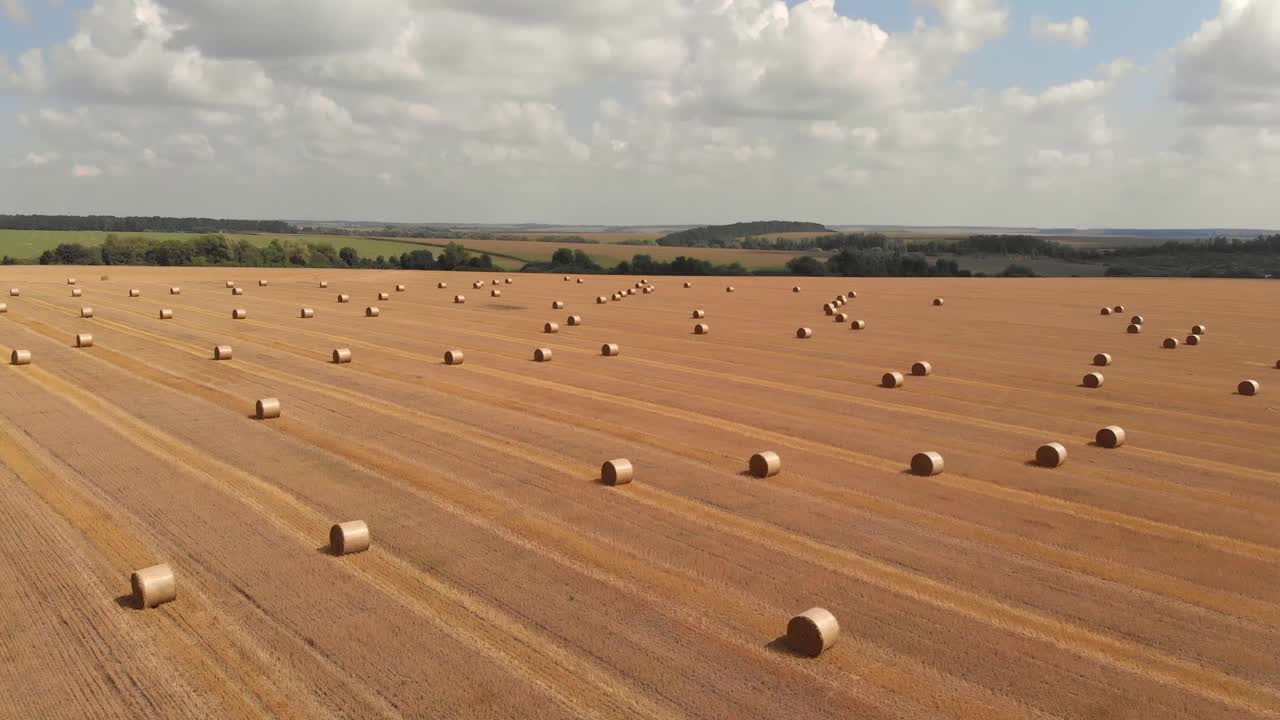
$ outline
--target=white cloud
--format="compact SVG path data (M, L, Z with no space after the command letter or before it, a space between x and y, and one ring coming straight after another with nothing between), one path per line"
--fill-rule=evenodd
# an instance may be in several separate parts
M31 168L42 167L56 161L60 158L60 154L55 151L48 151L44 152L28 152L24 158L12 163L12 167L17 168Z
M1033 171L1048 171L1066 169L1079 169L1088 168L1091 164L1091 156L1086 153L1068 153L1058 149L1039 149L1024 159L1024 166Z
M25 6L22 0L0 0L0 10L7 19L17 24L23 25L31 23L31 15Z
M1037 94L1033 95L1027 93L1018 87L1006 89L1001 96L1006 106L1019 111L1030 113L1057 109L1062 107L1083 104L1099 100L1114 90L1119 83L1134 70L1133 61L1122 57L1103 66L1101 79L1083 79L1052 86Z
M1280 120L1280 4L1272 0L1222 0L1217 16L1204 22L1199 29L1175 50L1173 95L1183 106L1193 124L1276 125Z
M1032 18L1031 33L1033 37L1046 40L1065 43L1077 48L1085 47L1089 42L1090 23L1085 17L1075 16L1065 21L1051 21L1041 17Z
M70 171L73 178L89 178L96 177L102 174L102 170L97 166L93 165L75 164Z

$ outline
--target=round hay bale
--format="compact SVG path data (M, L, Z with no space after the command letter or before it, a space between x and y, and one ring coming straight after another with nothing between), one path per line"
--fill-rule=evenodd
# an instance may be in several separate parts
M324 289L328 288L328 282L326 281L320 281L319 284L319 288Z
M300 308L300 319L309 319L314 317L314 309L310 308Z
M633 287L636 289L639 289L643 287L643 283L640 282L636 282Z
M473 284L473 289L479 289L483 288L484 284L483 281L476 280Z
M823 305L823 311L827 316L831 316L835 314L836 310L836 306L832 303L827 303Z
M1085 375L1082 380L1082 384L1087 388L1096 389L1101 387L1104 382L1104 377L1101 373L1093 372Z
M500 285L500 281L496 278L491 281L494 286Z
M73 277L68 277L66 280L66 284L69 285L76 285L77 281L77 279Z
M238 320L247 319L247 310L242 308L237 308L232 310L232 318Z
M646 286L642 290L643 294L650 294L655 290L653 289L655 288Z
M1190 332L1194 335L1202 335L1206 334L1206 327L1203 325L1194 325Z
M551 305L552 309L563 309L565 306L565 302L558 300L553 301Z
M75 337L75 346L78 348L85 348L92 347L94 343L92 334L84 333L78 333Z
M177 295L181 294L181 288L176 286L172 286L174 287L170 287L169 291L171 295Z
M513 279L510 277L506 277L504 281L506 285L507 284L513 284Z
M1123 445L1126 440L1126 433L1123 428L1116 426L1107 426L1097 431L1095 438L1095 443L1101 447L1111 449L1117 448Z
M225 282L225 288L230 289L235 287L236 285L237 284L233 281L229 280Z
M1142 331L1142 325L1138 324L1129 324L1126 329L1127 333L1132 334L1140 334Z
M1252 396L1257 394L1260 390L1260 383L1255 380L1246 380L1239 383L1237 390L1240 395Z
M683 287L687 289L692 287L692 283L690 282L683 282Z
M73 288L71 291L71 297L82 297L82 290L79 288Z
M260 287L264 287L268 286L268 281L266 280L260 280L259 279L258 284Z
M1277 360L1276 365L1275 364L1276 369L1280 369L1280 360ZM0 304L0 311L3 311L3 304Z
M534 360L537 362L549 362L552 358L552 350L549 348L536 348L534 354Z
M334 524L331 528L329 535L330 551L333 555L338 556L366 551L370 548L371 541L369 529L365 522L356 520Z
M570 276L566 276L568 275L562 277L564 282L568 282L571 280Z
M11 354L11 365L29 365L32 360L32 356L31 351L22 349L14 349Z
M1119 314L1125 312L1125 306L1121 305L1118 305L1113 308L1113 312Z
M619 301L623 298L620 294L615 292L614 294L610 296L613 301Z
M140 290L135 288L136 289L130 289L128 293L128 297L140 297L141 293Z
M20 296L20 288L11 288L9 291L9 296L16 297Z
M635 290L633 289L627 289L626 294L627 295L633 295L635 294Z
M1130 322L1133 324L1140 325L1144 324L1144 320L1143 316L1139 315L1135 315L1131 317Z
M601 473L601 479L605 484L613 486L631 483L634 476L634 469L630 461L626 459L614 459L603 463Z
M491 296L494 297L501 297L501 290L495 288L491 290Z
M1189 346L1198 346L1201 341L1201 335L1191 334L1186 337L1185 343Z
M1097 353L1093 359L1093 365L1101 367L1108 367L1112 362L1112 356L1107 353Z
M736 290L734 286L727 286L726 288L726 292L729 293L735 292Z
M833 318L834 322L839 323L843 323L849 320L847 313L840 312L835 314Z
M933 299L932 304L935 306L943 306L944 302L943 298L938 297Z
M813 336L813 332L811 328L805 327L799 327L796 332L796 337L799 339L808 339Z
M944 462L943 458L938 452L928 451L915 454L912 458L910 464L911 472L916 475L921 476L931 476L939 474L944 471Z
M333 350L332 355L332 362L335 364L349 364L352 360L352 351L348 348L338 348Z
M80 313L80 318L94 318L94 309L91 307L82 307Z
M464 359L464 353L460 350L450 350L445 352L444 357L444 361L446 365L459 365L463 363Z
M1162 347L1165 349L1175 349L1178 347L1179 343L1178 339L1173 337L1167 337L1162 342Z
M447 289L448 285L446 282L438 282L437 286L439 290L440 289Z
M579 278L576 280L577 284L582 284L585 282L583 278Z
M7 313L7 303L0 303L0 313Z
M601 352L602 356L609 357L615 357L619 355L620 351L619 345L615 343L607 343L602 345Z
M580 326L582 323L582 317L577 315L570 315L567 319L567 324L570 326Z
M281 405L279 400L275 398L265 398L257 400L255 406L257 419L272 419L280 417L281 413Z
M800 286L794 286L792 290L793 293L797 293L801 292L801 290Z
M380 309L375 306L367 306L365 310L365 316L371 318L380 316Z
M232 350L231 346L225 345L220 345L214 347L214 360L227 360L232 359Z
M1055 468L1061 466L1067 460L1067 449L1060 443L1052 442L1042 446L1037 449L1035 459L1036 464L1042 467L1051 468Z
M703 319L706 315L705 310L701 309L694 309L691 315L693 319Z
M389 293L383 292L379 292L377 295L377 299L380 301L388 301L390 297Z
M546 322L544 325L544 333L551 334L558 333L559 329L558 323L554 322Z
M350 294L338 294L337 297L337 303L350 303Z
M904 380L903 374L898 372L887 372L882 377L881 386L885 388L897 388L902 387Z
M453 302L456 304L461 304L465 303L466 299L464 295L458 294L460 295L455 295Z
M244 294L244 289L238 286L232 289L232 296L240 296Z
M780 456L775 452L769 451L753 454L749 460L749 469L751 474L758 478L765 478L777 475L781 469L781 463Z
M608 298L604 296L598 296L596 299L597 304L605 304L608 302Z
M168 308L162 308L159 312L159 319L164 320L173 319L173 310Z
M862 320L853 320L850 324L851 330L864 330L866 326L866 322Z
M157 607L162 604L174 601L176 597L176 577L171 567L167 564L159 564L135 571L131 574L130 581L132 592L132 602L137 609L143 610Z
M700 323L695 325L693 330L694 334L699 335L704 335L709 333L709 325L704 323Z
M847 295L849 299L856 299L857 297L857 293L858 292L850 290Z
M1107 307L1103 307L1099 313L1104 316L1108 316L1112 314L1111 308Z
M834 615L825 609L817 606L789 619L786 632L786 642L789 648L799 654L810 657L817 657L837 643L840 630L839 624Z
M837 308L842 307L847 303L844 299L838 297L831 302Z
M394 289L398 292L405 292L406 290L406 286L402 284L397 284Z
M911 375L921 377L930 375L932 371L932 368L930 363L926 361L917 361L911 367Z

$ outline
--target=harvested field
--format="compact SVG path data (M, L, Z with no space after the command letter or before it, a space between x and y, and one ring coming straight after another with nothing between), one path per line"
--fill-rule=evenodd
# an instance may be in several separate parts
M848 279L807 278L799 295L788 278L706 278L651 277L660 292L596 306L601 288L631 285L632 278L596 278L583 287L550 275L522 275L497 298L480 295L461 305L437 285L504 276L478 273L140 268L79 269L84 298L68 297L65 267L3 266L0 287L21 287L0 319L0 358L17 348L33 351L33 364L0 366L0 510L10 523L0 565L0 717L443 718L1222 719L1280 718L1280 427L1272 378L1280 351L1273 286L1263 281L1163 280L858 279L858 314L873 328L792 342L796 328L827 320L816 300L848 290ZM787 647L788 620L816 606L839 618L839 641L814 659ZM149 610L134 608L129 574L162 563L176 573L177 599ZM359 518L375 540L366 552L334 555L330 528ZM368 299L397 282L409 286L372 323L359 303L333 303L334 292ZM1188 352L1165 352L1152 337L1179 336L1196 322L1215 328L1212 340ZM1125 334L1126 316L1099 316L1100 305L1120 301L1144 316L1151 336ZM784 472L754 479L743 461L766 447L786 460ZM561 298L585 323L544 334L547 307ZM924 357L935 372L886 391L879 379ZM635 466L631 484L603 485L600 464L619 457ZM1054 469L1034 466L1036 447L1061 441L1071 460ZM943 474L911 475L911 456L929 450L946 457ZM1112 354L1103 388L1079 387L1096 352ZM1093 445L1098 429L1116 425L1127 437L1115 450ZM716 332L693 336L689 309L706 309ZM254 402L278 397L281 416L255 421ZM223 285L229 274L247 278L245 295L232 298ZM91 326L95 347L77 350L68 340ZM1241 378L1260 380L1257 397L1235 393ZM351 349L358 362L333 364L333 348ZM234 361L213 361L216 345L234 346ZM530 349L546 346L556 361L536 364ZM447 349L464 350L466 363L445 366ZM620 343L628 352L603 358L601 343ZM300 306L325 308L304 322Z

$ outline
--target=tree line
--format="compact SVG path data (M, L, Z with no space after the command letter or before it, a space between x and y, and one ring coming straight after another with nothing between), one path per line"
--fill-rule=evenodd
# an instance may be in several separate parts
M0 228L23 230L129 232L210 233L229 232L295 234L297 229L287 222L276 220L245 220L186 217L138 216L122 217L103 215L16 215L0 215Z
M825 233L829 230L821 224L809 222L785 221L755 221L723 225L697 227L672 233L658 239L656 245L672 247L743 247L742 243L744 238L772 233L811 232Z

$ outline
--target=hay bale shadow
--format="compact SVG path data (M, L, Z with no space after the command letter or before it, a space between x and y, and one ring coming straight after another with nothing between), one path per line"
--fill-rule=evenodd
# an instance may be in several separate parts
M785 633L766 644L764 648L769 652L794 658L800 658L809 659L809 657L801 653L797 652L788 645Z

